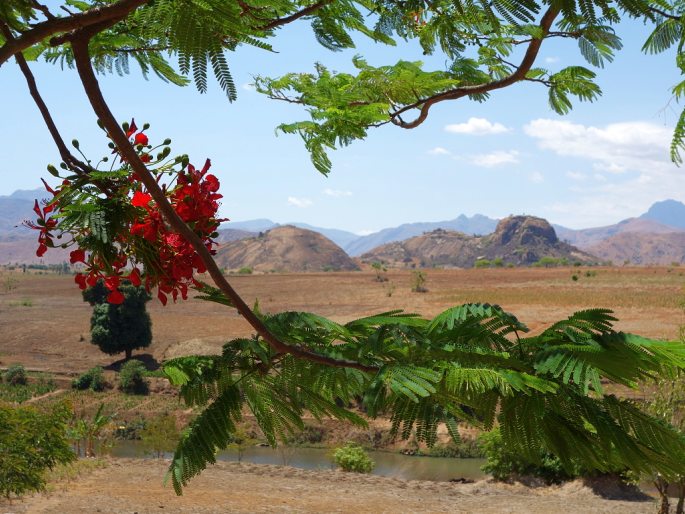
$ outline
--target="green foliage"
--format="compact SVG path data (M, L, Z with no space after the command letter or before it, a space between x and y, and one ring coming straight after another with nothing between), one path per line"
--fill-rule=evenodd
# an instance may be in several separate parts
M243 267L238 270L238 274L247 275L248 275L253 273L253 269L250 267Z
M25 369L23 365L19 364L14 364L7 369L4 374L3 377L5 383L12 386L25 385L27 384L27 374Z
M148 394L148 383L145 377L145 366L139 360L130 360L125 363L122 366L119 373L119 388L124 392L128 394Z
M487 268L491 267L491 261L487 259L477 259L474 264L475 269L476 268Z
M146 423L144 428L139 433L144 451L159 458L163 457L165 453L173 451L179 436L179 432L176 426L176 419L171 415L165 414L151 420Z
M106 388L107 384L104 376L102 367L97 366L90 369L76 378L72 382L72 388L80 390L89 389L96 392L102 391Z
M364 421L343 407L362 397L364 410L371 417L390 416L392 434L435 445L439 425L444 424L456 444L460 441L457 424L462 421L489 431L498 423L506 450L534 462L543 453L555 454L567 474L581 464L584 469L606 472L627 468L636 472L651 470L670 476L683 471L685 443L676 431L644 413L631 401L603 394L602 380L634 388L643 381L685 368L685 345L677 342L662 342L613 331L611 311L599 309L580 311L554 324L536 336L526 337L527 327L500 307L486 304L467 304L449 309L430 320L395 310L342 324L309 313L287 312L271 315L260 314L270 331L286 342L325 355L377 368L369 373L350 368L330 366L274 352L260 337L228 341L221 355L183 357L167 362L163 369L188 405L204 408L183 434L168 472L177 492L215 458L215 452L229 444L244 409L252 413L271 445L303 430L303 414L308 411L316 418L330 416L363 425Z
M551 267L564 266L568 266L569 262L567 258L562 257L543 256L539 260L532 264L532 266L537 267L544 267L548 268Z
M93 313L91 319L91 342L99 347L101 351L111 356L124 351L129 359L133 350L147 347L151 344L152 336L150 315L146 312L146 303L152 298L143 286L137 287L127 283L118 288L124 296L124 302L118 305L108 303L106 299L109 293L101 279L96 285L83 291L83 299L93 306Z
M66 438L66 424L70 414L69 409L63 404L56 405L50 412L41 412L32 407L11 407L0 403L0 495L8 499L31 492L44 490L46 481L46 471L50 470L58 464L68 463L75 458Z
M525 477L535 477L544 480L547 484L560 483L580 476L580 469L574 465L568 472L557 457L548 452L542 451L531 459L511 449L504 444L501 433L497 428L489 432L483 433L479 438L479 443L487 461L482 470L491 475L497 481L509 481Z
M349 443L344 446L336 449L333 454L333 458L336 465L344 471L360 473L370 473L375 466L374 462L362 447L353 443Z
M455 444L454 440L444 444L437 444L429 449L428 455L433 457L454 458L483 458L485 455L483 450L477 439L464 439Z
M55 390L56 386L54 380L48 375L38 374L34 379L24 384L13 385L9 384L0 384L0 401L22 403L32 398L43 395Z

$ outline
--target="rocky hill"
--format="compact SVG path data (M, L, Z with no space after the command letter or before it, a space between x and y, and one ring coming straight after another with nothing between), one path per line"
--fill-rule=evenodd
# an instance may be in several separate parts
M435 266L458 267L474 267L476 260L490 260L501 259L504 264L523 265L530 265L545 257L566 259L570 262L596 262L596 258L566 243L559 241L553 227L544 219L528 216L511 216L500 221L492 234L485 236L470 236L463 233L438 229L404 241L386 244L362 255L362 260L366 262L380 261L395 266L405 267L410 266L430 267Z
M600 227L575 230L557 226L554 227L560 239L582 249L587 249L600 242L619 234L628 233L653 234L660 234L677 232L683 230L673 226L667 225L651 219L641 217L639 218L629 218L612 225Z
M324 271L355 270L359 269L356 263L338 246L322 235L316 232L291 226L280 226L254 237L225 243L220 245L216 258L219 265L230 270L237 270L241 268L249 268L256 271L288 271L292 272L307 271Z
M618 265L625 263L640 265L654 264L661 265L670 265L674 263L685 264L685 232L655 233L647 233L629 232L618 234L587 247L587 251L603 260L611 261Z
M647 212L640 216L641 218L656 221L660 223L685 230L685 206L682 202L671 199L657 202L652 205Z

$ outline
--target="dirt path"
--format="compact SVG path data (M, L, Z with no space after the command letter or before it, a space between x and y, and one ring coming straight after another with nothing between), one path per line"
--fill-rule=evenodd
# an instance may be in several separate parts
M326 470L310 471L281 466L229 463L218 463L193 480L182 497L176 497L171 487L161 485L166 465L164 461L116 459L108 466L64 486L58 485L56 492L27 498L10 506L0 501L0 513L109 513L168 514L297 512L376 513L531 513L535 514L574 513L653 513L656 505L651 501L606 500L597 496L580 482L574 482L561 487L532 489L519 485L511 486L480 482L473 484L453 484L445 482L412 481Z
M38 402L45 399L57 396L65 392L65 389L56 389L56 390L49 392L39 396L33 397L23 403L25 404L29 404Z

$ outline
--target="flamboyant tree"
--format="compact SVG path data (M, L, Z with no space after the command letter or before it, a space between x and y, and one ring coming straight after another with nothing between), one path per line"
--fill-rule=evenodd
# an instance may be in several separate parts
M442 70L424 70L421 64L407 61L373 68L361 56L355 59L356 74L334 73L319 63L314 73L255 79L258 90L272 98L306 106L312 119L280 126L284 132L300 134L318 171L328 173L332 165L325 151L364 138L369 129L388 124L409 130L420 125L438 103L466 99L484 101L498 90L528 80L548 89L550 106L560 113L569 112L572 98L591 101L601 93L591 69L574 65L552 74L536 62L542 45L550 39L572 40L592 67L601 67L622 45L614 28L623 17L639 18L654 28L644 50L657 53L676 46L676 66L685 71L683 3L666 0L494 0L408 0L67 0L44 5L36 0L6 0L0 4L0 67L15 60L62 158L61 169L48 169L62 181L45 204L35 204L40 254L56 244L73 246L72 262L82 262L87 271L75 278L82 289L103 278L111 303L122 301L118 286L123 278L156 290L160 300L186 298L189 289L200 290L200 298L235 308L255 328L255 337L227 342L221 355L185 357L166 363L165 371L189 404L206 407L182 436L169 471L177 491L214 459L215 449L226 445L244 406L251 410L271 443L302 426L303 411L364 424L356 414L338 405L360 395L370 416L389 415L395 432L433 444L440 422L458 439L458 422L465 421L488 429L498 423L504 443L534 459L541 448L556 454L564 464L606 470L620 467L672 477L684 474L685 445L677 431L640 411L632 402L603 394L602 379L629 386L685 368L685 345L654 341L614 331L610 310L581 310L534 337L525 337L526 326L497 306L471 304L452 308L431 320L392 311L342 325L312 314L291 312L268 315L250 309L226 280L213 259L220 183L208 172L210 163L195 169L187 156L171 158L167 140L155 147L133 121L119 126L99 87L95 72L128 71L130 61L174 84L185 85L190 75L201 93L205 91L210 67L230 100L237 96L225 55L247 44L267 49L281 26L301 20L308 20L320 44L332 50L353 46L351 32L391 45L394 39L416 40L426 54L441 52L447 64ZM103 169L71 154L41 95L27 62L40 58L74 67L115 158ZM678 162L685 135L685 117L681 116L673 137L672 158ZM675 97L682 96L685 82L674 87ZM197 279L206 272L215 286Z

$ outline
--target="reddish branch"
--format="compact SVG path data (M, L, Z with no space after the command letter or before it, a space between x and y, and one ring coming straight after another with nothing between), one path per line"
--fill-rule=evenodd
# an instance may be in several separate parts
M555 19L559 13L558 9L550 7L543 16L539 25L543 32L542 37L531 40L520 64L514 72L504 78L483 84L459 87L445 91L406 106L391 114L391 122L402 128L414 129L425 121L432 106L437 103L448 100L455 100L469 95L486 93L498 89L503 88L515 83L526 79L526 75L534 64L543 41L548 34ZM401 118L401 114L416 108L420 108L419 116L411 122L404 122Z
M95 26L75 32L70 38L76 66L86 94L95 112L123 157L131 166L157 204L160 210L171 227L191 244L202 260L215 284L231 301L238 311L256 331L276 352L293 356L329 366L353 368L366 372L376 372L377 368L354 362L340 360L317 354L301 348L287 344L277 338L252 311L245 302L226 280L210 253L201 240L181 219L168 201L165 194L139 157L110 110L103 96L91 65L88 45L90 38L102 28Z
M83 12L63 17L54 17L37 24L14 39L7 41L0 49L0 66L11 57L54 35L88 27L105 22L110 26L121 20L138 7L148 2L150 0L121 0L112 4L87 10Z

